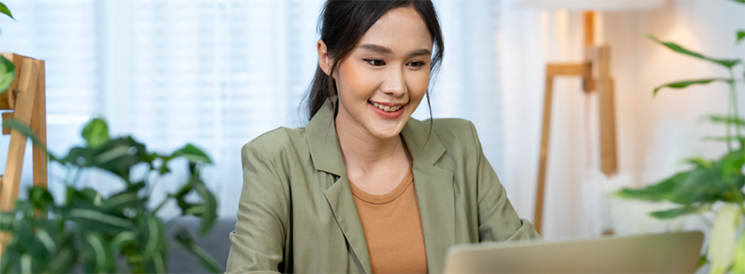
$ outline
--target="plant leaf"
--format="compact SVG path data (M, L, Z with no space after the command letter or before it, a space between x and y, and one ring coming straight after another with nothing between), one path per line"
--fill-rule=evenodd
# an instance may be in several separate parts
M2 125L4 127L10 128L11 130L15 130L19 132L23 135L31 139L33 144L40 148L46 153L47 153L46 147L31 129L29 126L18 120L14 119L10 119L8 120L3 120Z
M726 67L731 69L735 65L742 61L738 59L716 59L704 56L705 55L691 51L671 42L664 42L652 35L648 34L647 33L646 37L662 45L663 45L676 52L696 58L712 62Z
M699 257L698 268L699 268L704 265L708 263L707 254L705 253Z
M94 118L85 126L82 132L82 137L86 140L89 147L92 148L97 148L105 144L110 140L109 135L108 127L106 123L103 119L99 118Z
M732 0L732 1L745 4L745 0Z
M745 30L738 30L737 34L737 38L736 43L739 44L744 38L745 40Z
M733 192L733 185L736 190L741 189L745 183L745 178L741 172L733 172L741 169L743 162L735 160L728 160L729 158L736 159L743 155L744 151L741 150L730 153L731 156L725 156L724 161L712 161L710 166L700 165L696 165L690 170L678 173L656 184L640 189L623 189L616 194L621 197L653 201L667 200L676 203L684 205L690 205L696 203L713 203L717 201L736 202L739 194Z
M662 211L657 211L650 213L651 216L658 219L673 219L684 215L691 214L699 212L700 208L699 207L683 206L685 207L678 208Z
M738 208L730 204L726 204L719 212L716 217L712 230L708 250L708 258L711 264L711 274L721 274L726 272L732 262L735 245L736 230L739 223L740 213Z
M10 86L15 79L16 72L14 64L4 56L0 55L0 93L5 92Z
M739 240L735 249L734 259L734 263L731 270L731 273L745 273L745 234L741 234Z
M745 125L745 121L743 118L727 116L715 115L711 115L710 117L709 115L709 120L714 123L721 123L730 124L728 123L734 124Z
M11 12L8 7L4 4L0 2L0 13L6 14L9 17L15 21L15 19L12 15Z
M164 225L161 219L156 217L149 213L146 213L141 220L142 222L138 224L142 233L141 248L141 255L144 260L151 260L156 253L161 253L165 252L166 246Z
M205 268L213 273L222 273L221 267L217 263L211 256L195 243L190 234L184 229L180 229L175 235L176 241L185 247L187 251L198 257Z
M203 236L207 234L211 229L214 223L217 218L217 202L214 196L200 180L200 183L195 184L195 189L197 193L202 199L201 226L200 235Z
M718 142L725 141L732 141L745 142L745 137L740 137L732 136L728 137L724 136L706 136L701 138L702 141L714 141Z
M179 149L172 153L172 154L169 158L185 157L189 162L194 163L211 163L210 158L201 150L191 144L186 144L183 148Z
M692 85L704 85L716 81L726 82L730 82L730 79L720 78L711 78L707 79L689 80L675 82L666 84L659 86L654 89L653 94L656 96L659 91L663 88L667 88L680 89L685 88Z
M115 261L112 250L109 250L105 240L102 234L95 232L85 234L85 239L87 246L88 253L92 256L92 260L94 267L95 273L113 273L115 266Z

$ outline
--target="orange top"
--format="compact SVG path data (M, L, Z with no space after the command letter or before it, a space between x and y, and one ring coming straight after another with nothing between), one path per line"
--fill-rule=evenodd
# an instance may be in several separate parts
M367 244L372 269L372 273L428 273L426 253L417 198L413 181L413 175L410 170L401 183L393 190L387 194L379 195L370 194L359 189L350 181L351 188Z

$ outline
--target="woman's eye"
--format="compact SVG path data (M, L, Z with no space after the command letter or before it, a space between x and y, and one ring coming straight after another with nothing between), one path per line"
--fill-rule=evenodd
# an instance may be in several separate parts
M381 66L385 65L385 62L383 60L379 59L362 59L367 62L371 65L376 66Z
M422 67L426 64L424 62L416 61L410 63L410 66L418 68L421 67Z

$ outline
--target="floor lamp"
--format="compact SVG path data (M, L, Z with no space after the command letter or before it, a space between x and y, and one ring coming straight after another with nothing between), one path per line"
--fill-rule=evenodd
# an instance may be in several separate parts
M608 177L616 173L618 168L617 155L614 94L614 85L610 69L610 46L597 44L595 36L596 16L596 11L619 11L642 10L660 8L665 5L665 0L518 0L520 5L527 7L554 10L552 9L580 10L584 11L584 60L576 63L548 63L546 67L544 100L542 122L542 127L534 217L535 229L542 234L543 223L545 192L545 185L549 147L554 79L561 76L569 76L580 77L583 81L583 89L584 93L598 92L599 98L600 164L601 171Z

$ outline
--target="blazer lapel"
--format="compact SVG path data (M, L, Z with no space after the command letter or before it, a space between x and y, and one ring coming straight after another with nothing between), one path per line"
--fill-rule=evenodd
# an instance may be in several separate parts
M418 201L426 249L429 271L433 273L439 273L443 271L445 255L449 247L455 244L455 218L454 213L455 209L453 177L452 172L433 166L446 150L437 136L433 133L427 138L429 130L428 124L411 119L403 129L402 134L414 161L413 166L414 180Z
M333 211L335 217L347 240L353 251L355 256L364 269L367 274L371 273L371 267L368 250L364 234L354 200L351 191L348 180L346 175L342 175L335 183L324 192L326 198Z
M306 127L308 143L313 164L317 170L326 172L340 177L324 191L325 197L331 208L332 212L355 256L367 274L371 273L371 268L368 250L364 234L347 176L341 150L333 121L333 111L331 100L327 100L324 105L311 120Z

